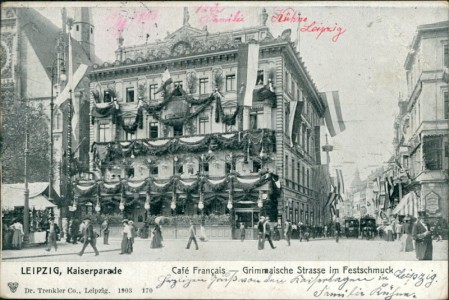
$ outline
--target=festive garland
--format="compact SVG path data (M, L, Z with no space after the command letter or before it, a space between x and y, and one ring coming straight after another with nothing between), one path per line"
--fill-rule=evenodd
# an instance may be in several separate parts
M216 193L223 192L227 189L235 190L235 188L244 190L243 192L248 193L268 182L270 183L270 189L275 196L279 192L275 182L279 177L271 172L265 173L252 183L247 183L241 182L240 176L234 172L215 182L206 177L199 177L191 183L184 182L179 176L173 176L163 182L158 182L154 178L150 177L138 183L124 182L107 183L103 182L91 184L90 186L75 185L75 195L85 197L91 197L99 193L103 195L118 194L123 192L124 194L129 193L134 194L146 191L147 193L154 192L162 194L174 191L180 191L187 194L198 193L202 186L205 193L209 192Z

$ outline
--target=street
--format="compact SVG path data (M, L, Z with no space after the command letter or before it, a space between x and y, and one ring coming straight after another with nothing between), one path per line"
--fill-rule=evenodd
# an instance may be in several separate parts
M285 240L274 241L275 249L271 249L267 241L264 250L257 250L257 240L248 240L241 242L237 240L216 240L204 242L199 241L199 250L195 250L193 242L189 250L185 249L188 240L169 240L163 241L164 248L154 249L150 248L151 239L136 239L133 253L128 255L119 255L120 250L120 239L110 239L109 245L103 245L102 239L97 239L97 244L100 255L95 257L90 244L82 257L77 255L83 244L74 245L63 242L58 242L58 251L46 252L44 246L33 247L17 251L13 250L2 250L2 260L7 261L22 261L49 262L62 261L66 262L123 261L280 261L410 261L416 261L415 252L399 252L399 242L388 242L381 240L360 240L343 238L337 243L332 239L312 239L308 242L300 242L292 239L290 248ZM448 241L433 241L433 260L447 260Z

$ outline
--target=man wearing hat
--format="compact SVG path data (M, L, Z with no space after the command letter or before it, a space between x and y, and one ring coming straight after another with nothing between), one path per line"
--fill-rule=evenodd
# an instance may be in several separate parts
M432 237L430 229L430 225L428 223L426 219L426 211L418 211L418 218L416 222L413 226L412 233L413 239L415 240L416 256L418 260L432 260L433 249L432 242Z
M83 246L81 252L77 255L82 256L88 244L90 244L94 250L95 252L95 256L96 256L100 255L96 247L96 239L97 237L90 220L91 219L87 217L83 219L84 223L84 226L82 232L83 242Z
M47 231L47 247L46 251L50 251L52 246L54 246L56 252L57 250L57 237L60 231L58 225L54 223L54 218L50 218L49 221L49 225Z
M189 249L192 241L195 243L196 249L196 250L200 249L198 248L198 244L196 238L196 229L195 225L193 221L190 221L189 236L188 244L187 245L186 249Z
M264 216L260 216L257 226L258 232L258 250L263 250L264 248Z

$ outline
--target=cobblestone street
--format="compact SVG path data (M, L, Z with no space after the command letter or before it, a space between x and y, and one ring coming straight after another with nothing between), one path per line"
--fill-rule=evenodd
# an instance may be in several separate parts
M81 244L74 245L63 242L58 242L58 251L46 252L44 246L34 247L18 251L8 250L2 252L2 259L6 261L30 261L45 262L49 261L80 262L103 261L271 261L350 261L416 261L415 252L399 252L400 246L398 242L388 242L381 240L372 240L372 241L342 238L337 244L333 239L313 239L308 242L293 240L289 248L285 240L274 241L275 249L271 249L267 241L265 245L265 249L261 251L257 250L257 240L247 240L243 242L236 240L218 240L203 242L199 242L199 251L195 250L194 243L189 250L185 249L187 240L167 240L163 242L164 247L159 249L150 249L151 239L136 239L134 246L134 253L127 255L119 255L120 239L110 239L110 245L103 245L101 239L98 240L99 256L95 256L89 244L83 257L77 255L81 248ZM437 242L433 241L433 260L447 260L448 241Z

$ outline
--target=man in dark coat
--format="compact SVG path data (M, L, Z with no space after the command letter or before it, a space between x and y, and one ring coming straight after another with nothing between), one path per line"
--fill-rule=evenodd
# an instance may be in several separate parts
M264 216L260 216L259 221L257 225L258 233L258 250L263 250L264 248Z
M290 245L290 241L292 233L292 225L290 221L290 220L287 219L285 225L285 237L287 241L288 245L289 247Z
M432 260L433 249L432 242L432 237L430 229L430 225L428 223L426 219L426 214L423 210L422 212L418 212L418 218L416 222L413 226L412 233L413 239L415 240L416 256L418 260Z
M104 245L108 245L109 231L109 225L108 218L105 218L101 226L101 230L103 233L103 241Z
M196 250L200 249L198 248L198 244L196 238L196 228L193 221L190 221L189 236L188 244L187 245L186 249L189 249L192 241L195 243L196 249Z
M90 220L90 218L85 218L84 221L85 225L83 228L82 232L83 242L83 246L81 252L77 255L82 256L88 244L90 244L94 250L95 252L95 256L96 256L100 255L96 247L96 239L97 237Z

